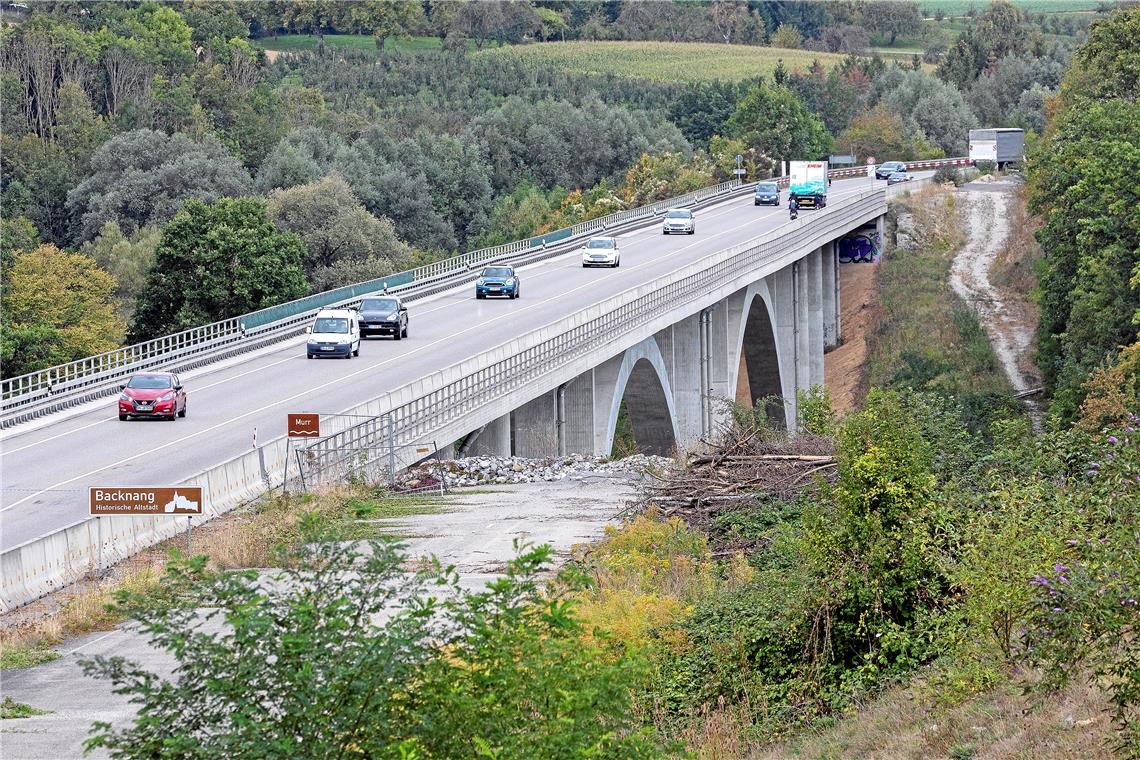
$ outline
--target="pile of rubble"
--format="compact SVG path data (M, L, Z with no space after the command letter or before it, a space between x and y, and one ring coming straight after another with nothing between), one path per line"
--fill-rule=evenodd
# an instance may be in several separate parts
M640 454L619 460L576 454L563 457L534 459L515 457L478 456L455 460L431 461L409 468L399 475L396 487L400 490L410 490L443 480L448 488L494 484L509 484L559 481L564 479L579 480L591 477L640 477L647 471L662 473L670 471L677 463L671 458Z

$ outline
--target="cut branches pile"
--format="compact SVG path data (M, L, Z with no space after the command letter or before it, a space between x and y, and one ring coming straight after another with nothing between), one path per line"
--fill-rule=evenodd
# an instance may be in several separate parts
M685 466L660 475L646 487L639 508L656 508L662 517L679 516L692 526L704 527L721 512L760 508L773 500L794 501L800 493L815 486L820 479L832 482L838 473L833 441L829 438L804 435L789 439L785 437L774 439L770 432L758 427L746 428L734 427L725 433L721 443L710 451L689 455Z

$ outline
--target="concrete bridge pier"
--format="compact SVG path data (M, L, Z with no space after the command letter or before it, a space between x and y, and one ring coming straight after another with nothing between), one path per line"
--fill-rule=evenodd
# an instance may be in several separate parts
M841 342L839 246L832 240L774 272L666 326L636 344L488 423L468 449L469 455L515 455L534 459L575 453L611 454L619 417L625 414L639 450L668 456L675 448L688 449L716 435L732 414L729 402L763 403L768 421L792 429L797 421L797 393L824 382L824 353Z
M494 419L481 430L473 431L472 435L478 436L467 446L466 456L511 456L511 414L509 413Z
M830 241L822 249L822 267L823 283L822 287L823 307L823 325L824 351L837 347L841 343L840 328L840 277L838 263L838 256L835 243Z

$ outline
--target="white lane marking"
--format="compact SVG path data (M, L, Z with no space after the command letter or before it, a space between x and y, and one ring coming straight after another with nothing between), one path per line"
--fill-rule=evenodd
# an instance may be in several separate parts
M596 287L598 281L622 275L660 262L661 257L634 266L622 268L572 289L558 294L515 311L511 311L487 321L437 340L408 352L347 375L339 376L333 380L273 403L268 407L251 411L210 427L175 440L153 449L131 456L45 488L1 509L0 513L5 512L44 493L115 466L129 462L222 427L265 410L307 395L361 374L369 372L398 360L404 359L445 341L449 341L467 332L484 329L491 324L504 319L516 317L523 312L546 304L583 289ZM754 217L743 224L727 229L710 236L701 238L666 254L662 257L671 257L697 245L757 223ZM7 453L12 453L34 446L52 439L47 439ZM301 356L299 354L279 361L275 365ZM247 370L243 375L259 371L264 368ZM208 387L232 380L228 378ZM455 304L444 304L441 308Z
M106 633L106 634L73 649L67 651L62 654L66 655L70 655L80 651L111 636L118 634L121 631L116 630Z

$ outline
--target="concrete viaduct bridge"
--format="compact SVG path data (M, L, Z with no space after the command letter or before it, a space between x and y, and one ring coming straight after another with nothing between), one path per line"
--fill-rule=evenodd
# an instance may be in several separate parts
M668 315L625 332L607 348L620 351L604 359L604 348L534 384L531 391L510 394L482 411L478 417L494 416L473 432L467 453L545 457L575 453L609 454L613 445L619 409L624 400L638 448L666 456L676 448L686 449L712 434L725 409L724 399L784 399L767 410L770 418L787 427L797 418L796 391L823 384L824 352L840 343L839 294L840 277L837 241L822 239L839 233L838 228L806 236L800 245L771 253L760 267L725 280L718 286L695 285L691 298L678 302ZM844 226L873 223L881 233L879 209L869 208L864 215L849 218ZM543 389L537 397L526 399L537 388Z
M412 463L428 444L466 439L463 454L546 457L575 453L610 454L623 400L637 445L647 452L668 454L676 447L687 448L713 433L727 409L726 399L767 400L769 417L794 428L797 392L824 383L824 352L840 342L840 242L852 233L881 242L888 191L851 183L832 198L824 212L806 213L790 223L783 208L768 213L773 228L678 267L658 267L659 275L474 357L359 410L371 418L306 448L304 469L310 482L341 480L363 460L391 469ZM660 241L657 227L632 234L623 245L623 268L631 240ZM457 453L451 445L442 446L445 459Z
M269 326L255 329L237 319L154 341L153 358L134 358L128 368L180 368L189 396L188 417L176 422L118 422L113 396L86 396L6 428L1 451L0 554L4 579L0 608L11 608L185 528L185 520L164 516L95 521L88 516L87 491L94 486L202 486L206 520L299 475L310 485L342 479L363 469L384 473L467 437L468 453L546 456L572 452L609 453L623 399L638 445L659 454L692 444L715 428L725 398L783 398L768 413L792 427L796 418L796 391L823 382L823 351L839 342L839 247L853 235L880 239L889 194L900 191L864 177L833 180L827 207L790 222L784 208L760 208L734 186L701 191L682 203L698 206L694 236L662 237L656 208L634 210L574 227L551 251L534 240L429 266L424 285L410 305L409 340L367 340L355 360L306 362L302 330L313 314L304 303L290 316L275 306ZM482 261L513 257L522 279L520 300L474 300L470 282ZM616 234L622 244L620 268L583 270L573 241L591 234ZM319 412L322 439L289 442L285 437L287 412ZM98 358L84 363L79 381L104 394L117 392L119 379ZM257 329L264 329L262 342L203 361L184 363L189 353L258 340ZM340 303L358 302L363 289L354 285Z

